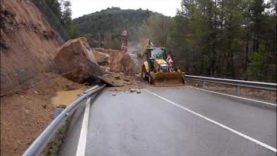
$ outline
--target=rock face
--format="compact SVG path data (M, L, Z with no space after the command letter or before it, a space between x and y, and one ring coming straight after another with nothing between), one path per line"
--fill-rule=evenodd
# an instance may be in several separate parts
M54 59L57 69L67 78L76 82L83 82L88 79L90 78L97 77L102 75L102 71L96 60L95 56L86 39L86 38L83 37L71 40L68 41L58 49L58 52Z
M43 72L51 71L53 66L53 59L56 53L56 49L60 46L61 42L60 37L50 25L44 17L38 8L29 0L1 0L0 19L0 34L1 70L1 95L3 95L20 85L27 83L31 79L39 74Z

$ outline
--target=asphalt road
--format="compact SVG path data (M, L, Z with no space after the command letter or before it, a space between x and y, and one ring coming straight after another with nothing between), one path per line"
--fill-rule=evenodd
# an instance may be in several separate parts
M177 88L153 88L143 89L141 94L126 92L117 93L113 96L114 92L108 91L104 91L88 108L77 110L71 126L61 150L60 155L69 156L81 155L94 156L276 156L276 109L265 107L259 104L239 99L230 98L209 93L192 88L186 87L179 87Z

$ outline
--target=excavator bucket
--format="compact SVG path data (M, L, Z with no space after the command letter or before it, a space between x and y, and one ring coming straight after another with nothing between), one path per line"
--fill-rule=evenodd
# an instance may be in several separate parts
M179 84L183 85L184 83L184 73L182 72L158 72L154 74L154 84L157 85L163 85L167 86L165 85L175 84Z

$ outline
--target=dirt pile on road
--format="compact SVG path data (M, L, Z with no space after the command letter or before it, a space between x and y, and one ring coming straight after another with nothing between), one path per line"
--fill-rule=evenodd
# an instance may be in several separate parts
M42 74L34 78L35 79L40 80L34 82L31 88L22 90L19 90L14 94L2 97L1 98L1 151L0 155L21 155L32 142L46 127L53 119L55 108L51 103L51 99L56 96L57 91L70 91L82 89L84 90L88 87L81 84L75 83L66 79L59 75L51 73L46 74Z
M56 51L60 44L60 38L58 34L57 34L46 20L40 11L31 1L27 0L1 0L0 21L0 33L1 37L0 41L1 61L1 95L2 95L19 85L30 79L34 77L39 73L43 71L47 71L52 70L53 59L55 55Z
M63 75L67 78L76 82L83 82L87 79L91 78L95 78L102 75L102 71L100 67L97 63L94 55L86 39L86 38L83 37L71 40L68 41L59 48L54 60L57 68L61 73L66 73Z
M133 76L127 76L123 73L119 72L121 73L108 72L110 73L106 73L102 76L100 78L109 85L115 87L122 87L127 86L134 85L136 84L135 77Z

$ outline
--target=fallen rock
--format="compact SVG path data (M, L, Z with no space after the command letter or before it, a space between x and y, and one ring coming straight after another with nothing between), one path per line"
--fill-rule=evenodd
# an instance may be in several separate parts
M42 105L42 106L45 110L47 107L47 105Z
M34 90L33 92L38 95L40 93L38 91Z
M60 72L64 73L63 76L73 81L78 82L82 82L87 79L93 77L97 77L102 75L102 71L100 67L96 61L96 59L88 43L86 38L83 37L71 40L68 41L64 44L58 49L58 52L54 59L56 66L59 71Z
M98 77L100 79L107 84L113 87L120 87L124 86L124 82L123 84L122 80L118 80L113 77L113 74L115 73L107 73L103 75Z
M114 77L117 81L118 79L119 81L120 77L119 75L115 75Z
M130 79L126 78L123 78L124 81L129 82L130 82Z
M94 53L95 52L108 54L110 57L109 63L110 64L106 65L110 67L110 71L113 72L118 73L123 72L125 75L134 76L138 69L135 63L132 59L128 53L123 53L122 51L109 49L97 48L94 49Z
M101 70L105 73L111 73L110 70L110 68L105 66L100 66Z
M130 91L131 93L136 92L136 89L132 89L134 88L130 89Z
M101 65L108 65L110 62L110 55L107 54L99 51L93 50L93 54L95 55L95 58L98 64Z

